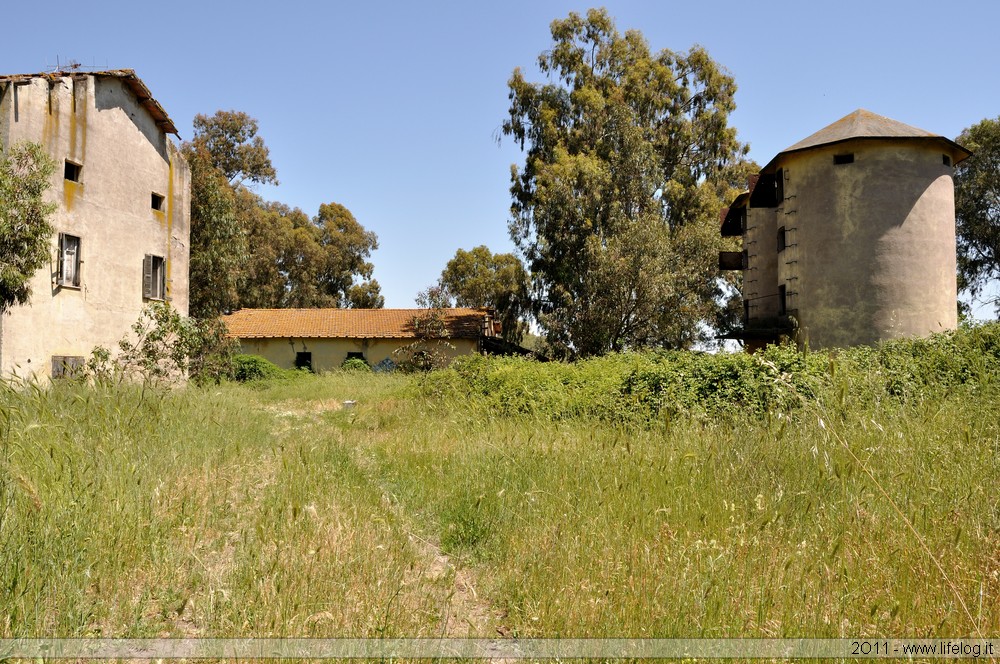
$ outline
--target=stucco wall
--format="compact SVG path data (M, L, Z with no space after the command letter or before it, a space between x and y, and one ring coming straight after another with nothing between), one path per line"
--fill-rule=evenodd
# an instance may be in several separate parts
M787 261L779 257L779 283L788 284L790 312L800 323L800 340L814 347L823 347L864 344L897 337L920 336L957 327L956 251L952 168L942 162L942 146L930 141L885 141L865 140L849 142L782 156L779 165L785 169L785 213L795 229ZM833 155L853 153L854 163L834 165Z
M769 208L757 208L747 210L747 224L744 242L744 247L747 252L747 269L744 273L744 296L749 302L749 320L753 321L775 317L779 312L777 293L778 257L776 253L776 230L778 226L777 217L783 215L779 209Z
M50 220L57 233L52 238L50 263L33 278L31 303L11 309L0 321L0 372L48 376L53 355L88 356L96 344L114 349L148 302L142 297L142 262L146 253L166 258L168 302L186 316L188 308L190 174L185 160L121 80L107 77L67 76L53 80L33 79L25 85L9 85L0 104L0 138L6 146L22 141L39 142L58 164L46 197L59 205ZM58 267L57 237L60 231L80 237L81 281L80 288L56 287L55 277ZM64 164L67 159L82 166L79 183L64 179ZM152 193L165 197L163 211L152 209Z
M246 339L240 340L241 352L261 356L282 368L289 369L294 367L297 352L312 352L312 364L314 372L328 371L339 368L346 358L349 352L362 352L367 362L373 366L388 358L398 363L399 358L393 355L394 351L409 344L413 340L388 339ZM449 339L450 348L439 346L440 352L451 359L459 356L478 352L478 341L466 339Z

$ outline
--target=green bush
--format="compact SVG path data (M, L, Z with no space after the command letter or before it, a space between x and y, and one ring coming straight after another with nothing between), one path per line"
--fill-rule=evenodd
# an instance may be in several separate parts
M371 368L365 360L358 358L349 358L344 361L341 366L341 370L356 372L372 372Z
M1000 381L1000 322L938 334L925 339L892 340L876 346L802 353L793 345L773 346L759 353L703 353L687 351L654 351L611 355L572 363L539 363L529 359L473 356L457 359L450 368L428 375L421 383L425 393L479 402L489 413L558 419L589 417L609 421L642 423L682 416L709 417L743 415L765 416L774 412L789 412L811 401L851 398L874 404L885 400L910 401L934 397L963 386L977 386Z
M284 377L286 373L276 365L261 356L242 354L235 357L233 361L233 379L239 382L246 382L276 379Z
M239 344L226 336L226 328L220 319L197 319L184 317L168 303L160 302L144 307L139 318L131 327L131 333L119 340L116 354L101 346L95 347L87 364L87 372L91 379L105 383L133 379L156 383L172 383L185 374L196 384L217 384L232 375L234 368L232 362Z

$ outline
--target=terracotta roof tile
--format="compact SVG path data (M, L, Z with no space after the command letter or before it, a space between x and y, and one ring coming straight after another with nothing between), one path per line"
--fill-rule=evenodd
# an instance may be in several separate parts
M415 338L413 318L428 310L425 309L242 309L222 318L231 336L237 338ZM469 308L443 309L451 338L477 338L482 334L487 311Z

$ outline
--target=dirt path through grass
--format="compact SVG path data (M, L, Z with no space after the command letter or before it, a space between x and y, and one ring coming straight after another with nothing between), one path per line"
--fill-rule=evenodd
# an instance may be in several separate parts
M351 458L375 490L381 494L382 508L392 516L393 525L406 535L415 558L414 562L404 577L404 585L422 589L430 596L426 598L437 607L437 636L444 638L482 638L502 636L509 631L501 625L502 614L477 592L477 571L464 562L444 552L434 536L420 530L413 518L396 498L382 476L378 463L368 451L369 446L378 444L377 438L392 435L384 430L363 431L353 427L333 428L323 418L332 413L344 417L342 402L332 399L272 403L264 408L276 418L276 430L284 436L336 435L338 443L350 450ZM355 438L361 433L370 438L361 445Z

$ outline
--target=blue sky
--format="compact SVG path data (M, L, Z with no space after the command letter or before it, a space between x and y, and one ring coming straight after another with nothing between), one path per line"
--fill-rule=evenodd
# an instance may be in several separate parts
M178 0L168 3L48 1L43 4L13 3L3 11L4 34L0 44L4 74L44 71L70 58L89 66L136 69L187 139L194 114L233 108L257 117L281 184L260 189L260 194L315 214L320 204L335 201L348 207L363 225L379 234L380 247L372 258L388 307L412 307L415 293L433 283L456 250L485 244L495 251L513 250L507 235L510 165L523 159L510 140L496 140L508 107L506 82L515 66L532 73L538 54L550 46L549 22L594 5L562 1L448 2L223 2ZM859 107L953 138L966 126L1000 114L1000 48L996 37L1000 2L952 2L715 2L604 2L620 29L640 29L653 49L683 51L699 43L736 78L738 108L730 120L759 162Z

